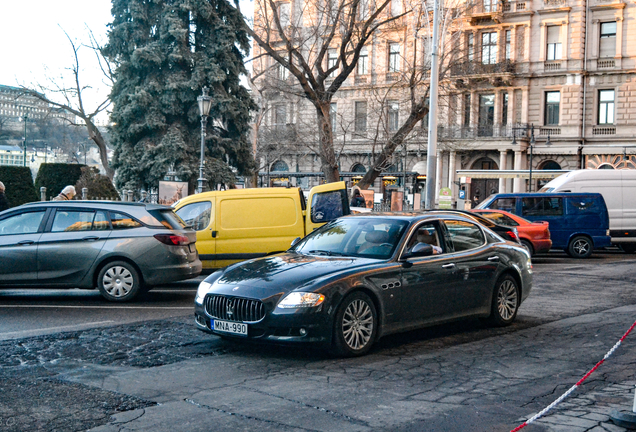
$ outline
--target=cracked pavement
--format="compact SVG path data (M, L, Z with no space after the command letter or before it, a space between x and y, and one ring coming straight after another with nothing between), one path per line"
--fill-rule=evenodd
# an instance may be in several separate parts
M335 359L317 350L231 343L195 330L190 315L171 319L0 342L0 431L159 431L467 431L509 431L550 404L588 372L636 320L636 276L632 273L636 258L594 266L594 261L558 264L535 258L535 286L513 326L503 329L488 328L475 319L384 338L365 358ZM632 410L636 380L636 333L632 334L570 397L523 431L624 431L609 420L610 410Z

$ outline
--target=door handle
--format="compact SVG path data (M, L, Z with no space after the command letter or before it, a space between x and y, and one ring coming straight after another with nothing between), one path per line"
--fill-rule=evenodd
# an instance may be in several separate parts
M442 268L446 268L444 269L450 268L454 268L456 265L454 263L450 263L448 264L442 265Z
M94 241L99 240L99 237L95 236L89 236L82 238L82 240L87 241Z
M500 259L500 257L498 256L493 256L488 258L488 261L498 262Z
M217 237L217 232L218 231L214 230L212 232L212 237L215 238Z
M18 245L30 245L36 243L32 240L23 240L19 242L18 241Z

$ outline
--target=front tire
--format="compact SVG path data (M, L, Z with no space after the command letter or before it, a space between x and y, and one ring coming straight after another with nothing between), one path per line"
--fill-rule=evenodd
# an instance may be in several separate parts
M510 275L504 275L500 277L495 285L491 307L491 313L489 317L490 324L501 327L510 325L516 317L520 301L520 290L517 281Z
M592 254L593 246L592 242L588 237L582 236L577 236L572 239L569 244L567 251L570 256L574 258L588 258Z
M106 300L114 302L123 302L132 300L142 291L140 279L138 273L134 267L128 263L123 261L117 261L106 264L101 270L98 276L97 281L98 288L101 294Z
M345 298L339 307L335 316L334 325L332 350L334 354L347 357L360 356L365 354L369 351L375 340L377 332L377 314L375 306L369 296L362 292L355 292Z

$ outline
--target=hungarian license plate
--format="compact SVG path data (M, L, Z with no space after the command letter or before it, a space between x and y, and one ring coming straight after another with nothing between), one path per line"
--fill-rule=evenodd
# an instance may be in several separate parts
M216 331L243 336L247 336L248 328L247 324L241 323L231 322L219 320L214 320L213 323L215 332Z

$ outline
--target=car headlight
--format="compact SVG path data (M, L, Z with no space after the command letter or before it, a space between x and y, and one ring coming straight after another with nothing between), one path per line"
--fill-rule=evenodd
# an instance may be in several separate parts
M313 307L318 306L324 302L325 296L322 294L302 292L292 292L282 299L278 305L278 307L283 308L300 308Z
M195 299L196 304L202 304L206 294L211 290L212 284L205 281L202 281L199 285Z

